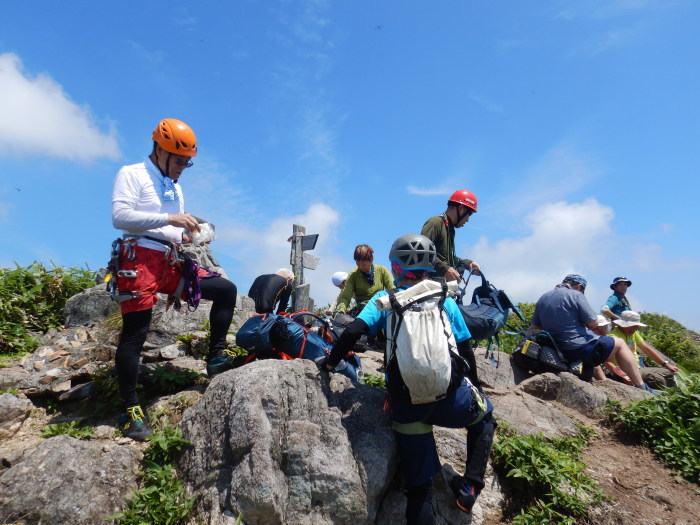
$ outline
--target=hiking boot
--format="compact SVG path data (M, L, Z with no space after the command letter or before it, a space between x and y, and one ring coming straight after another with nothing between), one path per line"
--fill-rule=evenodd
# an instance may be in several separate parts
M154 433L145 421L144 413L139 405L135 405L127 408L125 413L123 413L119 416L118 425L124 436L137 441L144 441Z
M206 366L206 370L209 377L215 376L233 368L233 358L226 356L219 356L208 361Z
M473 507L480 491L477 490L469 481L458 475L455 475L451 480L449 484L456 498L455 503L459 509L466 513L471 513Z

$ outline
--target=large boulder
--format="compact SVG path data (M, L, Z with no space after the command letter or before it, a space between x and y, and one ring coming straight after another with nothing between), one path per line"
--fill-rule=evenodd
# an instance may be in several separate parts
M4 522L20 521L45 525L82 524L89 525L105 524L104 518L122 509L130 492L135 489L141 454L138 449L108 441L82 441L63 435L42 441L34 451L24 454L22 461L0 472L0 514Z
M229 516L243 515L247 525L374 523L380 502L392 479L397 465L392 432L382 409L384 394L377 389L352 383L344 376L320 374L312 362L305 360L288 361L260 361L218 376L211 382L201 401L185 412L182 423L183 433L192 445L180 462L186 480L198 499L199 510L213 523L225 523Z

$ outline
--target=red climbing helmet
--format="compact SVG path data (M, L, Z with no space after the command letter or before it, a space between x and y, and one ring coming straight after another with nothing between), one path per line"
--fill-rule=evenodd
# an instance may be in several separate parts
M467 190L456 190L448 200L448 202L453 202L459 204L464 205L471 209L473 213L477 213L477 197L471 191Z

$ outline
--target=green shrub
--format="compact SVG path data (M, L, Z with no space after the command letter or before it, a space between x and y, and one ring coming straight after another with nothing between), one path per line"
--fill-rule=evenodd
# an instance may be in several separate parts
M190 443L183 438L182 432L179 427L166 427L155 431L153 435L149 438L149 445L144 454L144 460L148 462L160 465L165 465L173 462L177 455L183 451Z
M386 382L384 377L378 376L371 374L364 374L364 384L383 390L386 390Z
M194 385L203 376L200 372L188 369L178 369L172 366L166 365L163 366L159 365L150 370L146 379L151 390L153 390L158 393L174 393Z
M129 501L125 510L105 518L116 521L121 525L135 525L154 524L175 525L187 523L187 518L195 505L196 497L188 498L184 484L180 481L172 464L177 456L190 443L182 437L181 429L169 427L155 432L149 440L150 444L144 453L144 467L142 471L142 486Z
M581 453L592 433L591 429L580 427L578 436L573 438L563 438L547 439L540 434L534 435L520 435L509 425L499 421L498 438L494 443L492 452L493 466L502 475L506 477L512 499L511 504L513 509L519 509L519 513L513 517L512 523L523 525L550 523L573 524L586 516L588 507L602 501L603 494L594 481L584 473L585 465L579 461Z
M687 329L681 324L665 315L645 312L641 314L641 321L649 326L642 329L640 333L644 339L687 371L696 373L700 372L700 347L691 340Z
M183 484L179 479L172 465L162 465L150 464L143 472L143 488L133 493L133 497L128 502L127 509L105 519L115 520L119 525L139 525L152 524L175 525L185 523L195 503L195 498L188 498Z
M70 297L94 284L94 273L88 270L55 267L49 270L36 262L25 268L18 266L14 269L0 268L0 354L15 355L33 351L38 344L32 333L43 333L52 328L61 328L63 324L63 310L66 302Z
M516 330L523 330L529 328L534 311L535 303L518 303L518 306L522 314L526 321L524 324L515 313L511 313L508 320L508 325ZM500 345L500 350L509 354L512 354L521 336L519 335L506 334L506 330L511 331L507 327L499 333ZM487 342L483 341L481 344L486 347Z
M634 435L651 448L659 459L688 480L696 482L700 481L700 374L686 374L681 372L676 377L677 387L667 388L660 394L632 404L625 408L615 407L618 411L608 410L613 421L620 424L621 428Z
M70 422L64 422L53 424L49 424L45 426L41 434L41 438L48 438L65 434L77 439L87 439L93 436L94 431L94 427L85 425L84 426L81 418Z

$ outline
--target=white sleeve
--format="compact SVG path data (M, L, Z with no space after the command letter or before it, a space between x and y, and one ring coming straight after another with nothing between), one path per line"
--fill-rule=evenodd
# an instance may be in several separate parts
M112 197L112 220L114 228L134 232L156 229L168 225L168 213L156 213L136 210L141 194L141 183L136 172L128 167L122 167L115 178Z
M128 231L140 231L151 230L168 225L168 213L158 214L133 210L133 206L126 202L117 201L113 201L112 208L112 221L115 228Z

